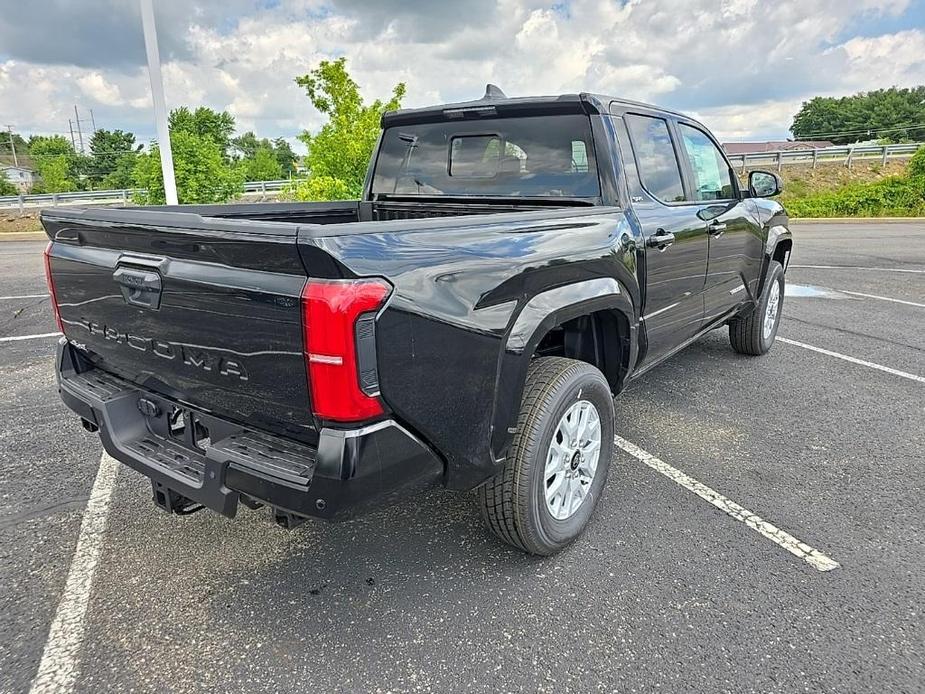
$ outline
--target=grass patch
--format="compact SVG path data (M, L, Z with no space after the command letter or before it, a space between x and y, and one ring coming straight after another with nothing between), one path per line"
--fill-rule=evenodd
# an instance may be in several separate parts
M803 166L783 167L781 174L784 185L780 200L792 217L860 217L925 216L925 148L921 148L907 164L897 162L879 163L856 163L850 170L843 165L821 164L815 169Z

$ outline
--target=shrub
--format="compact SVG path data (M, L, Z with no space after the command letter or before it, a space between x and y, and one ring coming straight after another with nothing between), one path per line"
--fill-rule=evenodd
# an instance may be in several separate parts
M287 197L299 201L327 201L357 199L360 194L351 185L341 179L329 176L313 176L306 179L298 179L283 193Z
M784 203L790 215L796 217L837 217L858 216L867 217L890 216L925 216L925 146L911 158L904 176L890 176L874 182L850 184L835 191L800 197L787 198Z

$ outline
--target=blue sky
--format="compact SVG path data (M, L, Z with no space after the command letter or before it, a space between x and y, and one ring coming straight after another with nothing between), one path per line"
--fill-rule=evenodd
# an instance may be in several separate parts
M235 114L239 130L254 129L260 136L294 138L301 130L318 128L321 120L293 79L329 57L347 56L350 69L368 97L385 97L398 80L408 83L407 107L477 97L490 80L512 95L596 91L662 104L696 114L726 140L783 138L800 103L816 95L840 95L894 85L925 84L925 0L622 0L557 0L480 0L423 3L418 0L197 0L156 3L168 105L205 105ZM137 3L106 0L52 0L8 5L0 18L0 121L24 132L67 132L75 103L87 120L91 108L98 127L130 129L144 142L154 134Z

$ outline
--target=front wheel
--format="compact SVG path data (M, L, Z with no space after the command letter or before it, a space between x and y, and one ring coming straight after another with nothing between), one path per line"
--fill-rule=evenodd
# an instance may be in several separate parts
M766 280L762 295L756 307L748 315L737 318L729 323L729 334L731 345L736 352L749 355L762 355L769 351L775 340L782 312L785 287L783 266L777 261L771 261L768 268Z
M479 505L486 524L500 539L531 554L550 555L562 549L574 540L586 526L604 487L613 454L614 418L613 401L609 386L602 373L591 364L559 357L534 359L530 365L515 437L503 469L478 490Z

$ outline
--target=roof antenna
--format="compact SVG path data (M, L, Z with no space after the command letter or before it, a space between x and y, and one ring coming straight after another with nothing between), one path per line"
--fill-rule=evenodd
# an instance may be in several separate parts
M486 86L485 93L481 100L488 101L498 99L506 99L507 97L505 93L496 85L489 83Z

